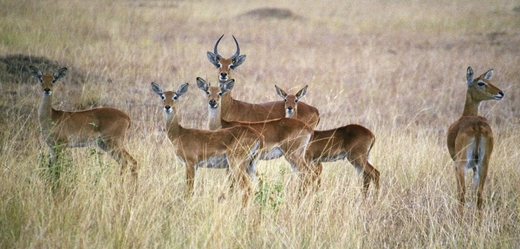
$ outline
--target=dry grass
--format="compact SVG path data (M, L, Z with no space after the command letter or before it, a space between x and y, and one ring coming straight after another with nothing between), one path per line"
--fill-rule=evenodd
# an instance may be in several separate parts
M121 187L118 165L109 157L91 148L69 149L65 164L70 166L64 174L61 193L53 194L41 174L40 163L49 152L40 139L36 117L41 95L34 79L26 83L2 82L0 105L0 199L0 248L7 248L307 248L520 248L520 223L519 122L519 88L520 36L518 2L489 0L470 3L459 1L424 2L409 0L373 1L277 1L257 2L229 0L219 1L45 1L24 0L20 1L0 1L0 55L20 54L45 57L77 71L87 79L83 84L70 84L73 76L67 76L55 89L55 108L76 110L99 105L116 107L128 113L134 119L128 139L128 149L139 162L139 193L132 198ZM202 128L207 124L203 93L193 87L197 75L216 82L216 72L205 56L221 33L226 35L219 48L222 54L231 55L235 50L230 34L236 35L248 60L236 70L234 97L252 102L278 100L273 84L295 91L308 83L309 89L304 101L319 108L322 115L320 130L355 122L368 127L376 134L376 143L371 155L372 164L381 171L382 192L377 203L363 202L360 195L360 178L348 162L327 163L323 175L323 185L319 192L299 205L294 200L296 177L282 159L259 164L264 201L252 200L250 206L240 210L240 194L228 194L225 170L198 170L195 198L184 199L185 170L171 153L171 146L164 132L164 121L159 100L149 89L152 80L174 89L186 81L193 85L182 103L181 121L185 126ZM475 201L470 199L462 222L456 218L455 176L445 143L446 128L461 114L465 90L465 69L471 65L478 75L493 67L495 83L506 93L504 100L485 102L480 113L488 118L495 132L496 144L485 189L485 202L481 224L475 221ZM290 17L244 14L257 9L277 8Z

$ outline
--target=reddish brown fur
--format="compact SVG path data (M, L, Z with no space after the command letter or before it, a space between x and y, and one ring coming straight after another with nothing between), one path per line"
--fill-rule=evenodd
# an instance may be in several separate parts
M121 175L128 164L130 164L130 168L135 182L137 179L137 163L124 147L126 133L130 125L130 117L122 111L113 108L103 107L80 111L75 112L56 110L52 107L52 92L54 84L60 78L65 76L67 69L63 68L54 74L43 74L36 68L31 66L30 69L32 74L40 80L43 92L43 100L39 112L39 120L44 138L51 151L50 165L53 165L66 147L71 147L84 146L90 143L97 142L98 146L110 154L122 166Z
M184 94L187 90L187 83L181 86L177 92L169 91L163 92L159 85L152 83L152 88L154 92L163 98L164 109L167 118L166 125L168 136L173 145L174 150L173 153L185 164L186 168L187 191L189 195L193 195L193 189L196 169L198 165L213 157L220 157L227 155L229 166L234 172L235 179L245 191L243 200L243 204L246 205L252 190L247 172L257 159L258 155L257 151L264 148L263 136L250 127L241 126L218 130L204 130L184 128L179 123L177 115L177 106L176 99Z
M450 155L455 163L458 193L459 207L459 213L462 214L465 201L465 171L468 167L473 169L476 177L475 182L477 193L477 209L481 210L483 201L482 196L483 189L487 174L490 159L493 149L494 142L492 130L488 123L487 119L478 115L478 109L481 101L494 99L498 100L502 99L504 95L502 91L493 85L489 80L493 72L491 69L477 78L473 79L473 71L470 66L467 70L467 90L465 103L462 117L451 125L448 130L447 139L447 144Z
M202 79L198 77L197 81L200 89L206 92L208 98L210 117L209 119L210 127L217 128L219 127L226 128L238 126L246 126L252 128L264 136L265 144L261 159L266 160L273 159L283 155L293 168L299 172L303 173L305 179L309 170L304 160L304 154L307 146L312 135L313 129L302 121L296 119L284 118L273 119L265 121L252 122L228 121L222 118L221 114L222 110L226 108L226 104L220 101L229 93L231 89L227 88L229 82L221 84L221 87L215 86L211 86ZM269 153L276 149L281 149L281 154L275 157Z
M380 187L379 182L380 174L378 170L373 167L368 160L370 151L375 141L375 135L368 129L360 125L352 124L328 130L314 130L313 136L306 151L306 161L311 164L314 174L315 180L320 185L320 176L322 169L322 162L331 162L345 158L360 172L363 174L363 195L366 197L371 180L374 182L376 190L376 198ZM299 100L306 92L306 86L295 95L288 94L284 91L276 86L277 92L285 101L285 112L288 118L297 116L299 107ZM294 113L287 110L294 109Z
M267 102L258 104L253 104L238 100L233 98L230 91L226 96L222 98L223 105L227 106L222 111L222 118L231 121L243 121L250 122L261 121L286 117L283 113L284 107L284 102L282 101ZM208 52L208 58L212 64L214 64L218 70L219 82L221 84L232 79L231 72L233 69L241 65L245 60L245 55L240 55L240 50L239 45L235 38L234 38L237 48L236 53L230 58L223 58L218 52L217 48L219 43L223 36L223 34L215 44L214 52ZM302 102L300 105L300 109L298 112L298 119L301 120L314 128L319 124L319 113L318 109Z

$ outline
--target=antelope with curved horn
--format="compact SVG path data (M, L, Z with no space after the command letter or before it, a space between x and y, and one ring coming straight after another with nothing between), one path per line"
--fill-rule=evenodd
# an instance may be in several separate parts
M219 82L224 82L230 79L231 70L233 70L244 62L246 58L246 55L240 55L240 47L238 42L234 36L232 36L235 42L236 46L236 53L229 58L224 58L218 51L218 45L224 35L222 35L217 41L214 47L214 52L207 51L207 56L210 62L218 69L219 73Z
M221 86L212 86L203 79L198 76L197 81L198 88L206 93L208 100L208 107L210 115L209 120L210 124L224 128L240 126L245 126L250 127L263 135L265 144L264 149L261 151L260 160L269 160L278 158L284 156L291 166L294 171L302 173L306 181L308 169L304 159L304 154L313 132L312 128L300 120L288 118L283 118L254 122L228 121L222 118L226 106L221 100L234 87L234 79L218 84ZM308 183L304 182L304 186Z
M230 91L226 96L222 98L223 105L226 105L226 110L222 110L222 118L229 121L236 121L253 122L279 118L283 118L284 102L280 101L269 102L257 104L253 104L241 101L233 98ZM240 55L240 47L238 42L233 35L237 50L231 58L224 58L218 52L218 45L224 35L222 35L217 41L214 47L214 52L207 52L208 60L219 70L219 83L221 84L226 82L231 79L231 71L242 64L246 60L246 55ZM301 120L314 128L319 122L319 113L318 109L303 102L300 105L298 112L297 119ZM218 129L218 126L210 126L209 129Z
M375 141L375 136L370 130L360 125L354 124L344 126L328 130L314 130L313 136L309 144L305 153L307 163L311 164L311 168L315 171L312 175L318 186L320 186L320 176L323 162L331 162L346 159L355 167L357 171L363 175L363 188L362 193L365 198L367 195L368 189L371 181L374 182L376 190L375 196L378 197L380 172L372 166L368 159L370 151ZM307 85L294 95L290 95L275 85L278 95L284 99L286 117L295 117L298 111L299 100L307 93Z
M243 204L246 205L252 190L248 175L248 171L253 168L258 156L257 151L263 148L263 136L250 127L240 126L215 131L184 128L179 123L178 116L177 103L178 99L188 91L188 83L181 85L176 92L168 91L164 92L160 86L156 83L152 82L152 88L153 92L160 96L163 101L166 120L166 126L168 137L173 145L173 152L186 167L187 190L189 195L193 195L193 189L196 170L198 167L205 166L210 167L215 164L222 164L223 160L231 169L235 177L235 181L245 190Z
M69 111L55 110L52 106L52 96L54 84L67 73L67 68L63 67L53 74L44 74L34 66L29 67L31 74L40 81L43 92L42 102L38 114L40 126L46 143L49 147L51 151L50 162L50 166L55 164L59 156L66 147L80 147L85 146L91 143L97 143L98 146L109 154L122 166L121 175L129 163L134 182L137 180L137 163L124 147L126 134L131 122L129 116L123 112L117 109L106 107L101 107L80 111ZM59 179L59 170L54 173Z
M450 155L454 162L455 166L457 183L459 206L459 213L462 214L465 201L465 171L472 168L474 175L473 183L477 193L477 209L481 210L483 201L482 196L483 189L487 174L490 159L493 149L494 140L492 130L486 118L478 115L478 110L481 102L487 100L501 100L504 96L503 91L493 85L490 81L493 71L492 69L476 78L471 67L468 67L466 76L467 90L465 103L463 112L461 117L449 127L447 135L447 144Z

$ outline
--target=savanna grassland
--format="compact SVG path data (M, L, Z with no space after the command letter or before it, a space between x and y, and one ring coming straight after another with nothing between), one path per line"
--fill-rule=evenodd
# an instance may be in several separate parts
M0 0L0 248L520 248L520 152L520 87L520 2L505 0L464 1L460 0L420 1L411 0L367 1L140 1L73 1ZM299 202L294 200L298 179L284 160L262 161L258 164L260 180L247 207L241 208L241 194L228 192L229 181L225 170L198 169L194 197L185 199L185 169L172 153L172 146L165 133L165 122L160 99L150 90L150 81L158 82L167 90L177 89L182 83L190 82L190 89L180 102L180 120L185 127L206 128L207 111L204 93L195 87L195 78L199 76L216 83L217 71L207 60L206 55L221 34L226 34L219 47L219 53L229 57L236 50L231 35L236 36L247 59L233 74L236 82L233 94L237 99L255 103L277 100L274 84L294 93L306 84L310 87L303 100L321 111L320 130L352 123L362 124L374 132L377 140L370 156L371 162L381 173L381 192L376 202L372 191L365 202L361 195L361 178L347 161L325 164L320 191ZM35 65L49 74L66 65L70 73L56 84L53 96L55 109L80 110L97 106L109 106L123 110L133 119L127 138L127 149L139 163L138 193L130 196L119 174L120 166L105 153L94 147L68 149L64 159L59 191L52 191L45 176L45 165L49 152L40 135L37 115L42 96L38 81L30 76L27 65ZM488 118L495 135L495 147L484 192L484 204L481 221L477 222L476 201L471 197L467 198L464 216L458 219L454 167L446 146L446 133L449 125L461 115L466 91L465 75L468 65L479 75L494 67L493 83L505 92L504 100L483 102L479 113Z

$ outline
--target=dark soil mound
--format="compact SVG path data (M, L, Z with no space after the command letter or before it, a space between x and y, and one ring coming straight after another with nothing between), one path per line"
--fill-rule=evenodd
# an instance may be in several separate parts
M40 69L44 73L53 73L62 67L66 67L69 69L67 74L68 82L75 84L81 83L86 81L85 76L77 70L74 70L71 65L68 65L42 57L31 56L19 54L17 55L10 55L0 56L0 82L23 83L35 83L29 70L29 66L32 65Z
M297 15L293 14L290 10L286 9L274 8L258 8L260 9L255 9L247 12L241 15L241 16L245 16L257 18L262 19L297 19L301 18Z

